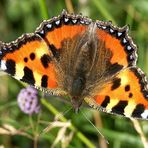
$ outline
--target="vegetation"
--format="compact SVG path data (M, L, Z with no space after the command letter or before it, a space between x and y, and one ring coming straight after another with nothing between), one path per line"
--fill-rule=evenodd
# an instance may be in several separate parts
M80 114L74 114L73 110L70 110L71 106L70 102L66 99L60 99L56 97L45 97L49 99L41 99L42 111L38 114L28 115L23 113L19 108L17 102L17 95L24 86L23 84L6 75L0 77L0 147L3 146L7 148L19 147L23 148L30 147L39 147L44 148L53 146L54 147L82 148L85 147L118 148L141 148L146 147L146 139L148 139L148 121L141 121L131 120L126 118L100 112L99 112L87 107L82 107ZM26 32L33 32L38 27L42 20L51 18L53 16L59 15L63 9L67 9L70 12L81 13L93 19L106 20L112 20L113 24L120 26L128 24L130 25L130 34L139 48L138 51L139 58L138 63L139 67L142 68L148 75L148 16L148 0L142 0L141 1L131 0L126 1L120 0L74 0L67 0L63 1L55 0L26 0L22 1L18 0L0 0L0 40L7 42L14 40L22 34ZM104 136L106 138L102 138L97 129L90 123L90 121L95 125ZM39 92L40 98L44 95L40 92ZM105 139L110 143L108 145Z

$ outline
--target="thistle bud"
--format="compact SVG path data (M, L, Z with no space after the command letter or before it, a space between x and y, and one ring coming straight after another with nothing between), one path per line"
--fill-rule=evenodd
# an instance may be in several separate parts
M24 113L29 114L38 113L40 110L40 104L38 96L38 93L36 89L32 87L29 86L29 87L22 89L18 95L17 100L18 104L20 108Z

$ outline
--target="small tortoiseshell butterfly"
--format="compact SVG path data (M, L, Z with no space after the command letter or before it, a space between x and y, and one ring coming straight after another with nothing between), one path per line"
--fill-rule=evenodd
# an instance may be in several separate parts
M120 28L112 25L111 22L97 21L99 20L94 21L81 15L68 14L65 10L59 16L42 22L40 26L36 29L35 33L24 34L15 41L8 43L1 43L0 48L0 68L7 73L17 79L25 82L36 87L46 91L50 94L60 96L70 96L73 108L78 111L84 99L91 107L110 113L114 113L128 117L132 117L144 119L148 119L148 84L144 74L136 65L137 56L136 51L137 50L136 46L128 35L128 28L127 26Z

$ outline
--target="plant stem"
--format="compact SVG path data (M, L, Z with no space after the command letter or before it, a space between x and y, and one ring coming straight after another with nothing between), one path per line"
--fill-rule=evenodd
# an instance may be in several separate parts
M95 146L88 138L83 135L84 134L79 131L77 131L77 129L73 126L75 125L70 124L72 125L68 128L70 129L71 129L71 130L76 132L76 136L84 143L85 143L86 146L90 148L95 148ZM41 103L51 112L55 115L59 115L60 113L61 112L57 112L59 111L47 101L45 99L41 99ZM59 118L62 122L66 122L67 120L64 116L60 116Z
M45 19L49 19L49 17L46 5L46 0L39 0L40 10L41 8L42 18Z
M74 9L72 3L72 1L70 0L65 0L66 7L69 13L74 13Z
M102 14L107 20L111 20L115 25L116 23L116 21L114 19L107 10L107 8L106 10L101 1L102 0L92 0L94 4Z
M37 148L38 139L38 135L36 133L36 127L33 126L35 126L32 119L32 115L30 115L29 118L30 124L32 128L33 134L33 136L34 148Z

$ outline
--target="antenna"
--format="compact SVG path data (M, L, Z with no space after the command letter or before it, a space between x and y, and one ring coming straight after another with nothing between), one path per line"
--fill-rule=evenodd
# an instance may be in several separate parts
M104 136L99 130L92 122L89 118L88 120L88 118L85 113L84 115L84 112L80 111L82 114L86 119L97 131L101 136L101 137L106 140L105 141L108 145L109 143L108 141Z

